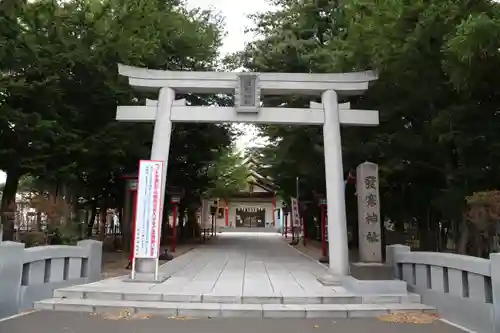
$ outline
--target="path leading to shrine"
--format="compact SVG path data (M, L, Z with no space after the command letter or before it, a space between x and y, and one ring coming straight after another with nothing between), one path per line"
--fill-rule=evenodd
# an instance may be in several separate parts
M168 277L163 283L142 283L126 281L123 277L112 278L93 283L56 290L54 298L37 302L35 308L43 310L99 312L119 311L124 310L131 313L154 314L171 316L216 317L262 317L271 318L286 317L319 318L374 317L396 311L433 312L434 308L421 304L419 295L414 294L368 295L359 295L339 286L325 286L316 279L328 273L328 268L304 255L284 242L281 235L274 233L222 233L205 244L161 266L159 275Z
M332 296L339 292L346 292L343 287L327 287L317 281L317 277L327 273L327 269L320 264L304 256L281 240L282 235L274 233L228 233L219 234L213 243L209 243L193 250L160 267L160 275L170 275L169 279L160 284L123 282L121 278L108 279L85 285L68 288L64 290L75 291L84 290L88 292L133 292L164 295L164 300L180 301L178 296L194 296L203 297L205 302L212 298L227 297L239 297L246 298L262 296L277 298L307 296Z

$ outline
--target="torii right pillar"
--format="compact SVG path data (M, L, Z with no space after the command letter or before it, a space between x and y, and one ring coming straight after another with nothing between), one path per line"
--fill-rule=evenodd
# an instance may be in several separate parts
M339 107L337 93L333 90L328 90L322 93L322 101L324 112L324 122L323 127L326 191L327 197L328 225L328 248L330 275L320 278L320 281L325 284L332 285L341 284L344 277L349 275L350 269L349 263L345 197L345 190L343 170L341 136L340 130Z
M338 97L336 91L328 90L322 93L322 101L324 113L323 135L324 140L325 173L328 215L328 237L329 275L319 278L320 282L327 285L339 285L350 273L349 255L346 218L345 187L342 158L342 151ZM358 183L361 179L364 185L358 185L358 198L359 214L363 216L363 222L367 216L369 224L360 225L360 245L361 261L368 262L381 262L381 254L379 210L378 185L378 169L376 164L370 163L363 163L358 169ZM377 221L373 223L375 216Z

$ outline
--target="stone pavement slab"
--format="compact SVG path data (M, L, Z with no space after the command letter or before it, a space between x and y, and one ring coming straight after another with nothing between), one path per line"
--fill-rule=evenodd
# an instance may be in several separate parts
M251 309L253 317L260 316L266 318L327 318L331 317L342 318L376 317L385 314L400 312L420 314L425 313L434 313L435 309L426 305L413 303L405 304L397 303L371 304L288 304L266 303L262 304L254 303L249 304L229 303L206 303L164 302L140 301L142 302L119 300L72 299L58 298L37 302L34 307L39 310L71 311L78 312L109 312L126 310L131 314L151 312L155 314L186 315L201 318L227 316L226 311L230 312L230 316L235 317L239 313L246 317Z
M111 333L163 333L167 332L186 333L253 333L257 332L268 333L342 333L346 332L355 333L463 333L462 330L439 321L428 324L400 324L383 322L375 318L347 319L332 318L328 319L296 319L292 318L282 319L234 318L195 319L178 317L170 317L152 316L148 319L122 319L118 316L107 318L86 313L46 311L38 311L12 319L0 321L0 332L74 333L102 332ZM248 311L250 318L253 309L249 306Z

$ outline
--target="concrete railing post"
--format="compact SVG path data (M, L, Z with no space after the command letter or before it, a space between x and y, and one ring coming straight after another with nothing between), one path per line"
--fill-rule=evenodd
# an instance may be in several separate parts
M0 318L16 314L19 310L19 296L21 288L23 265L23 253L25 248L25 244L9 241L0 242Z
M102 242L97 241L93 240L82 240L77 243L78 246L82 247L87 249L88 253L88 260L86 270L86 276L89 282L99 281L102 277L101 273L102 269Z
M493 332L500 332L500 253L490 253L490 269L491 275L492 297L492 301L493 305L494 315Z
M411 251L411 247L404 245L396 244L394 245L390 245L386 246L386 264L391 266L392 267L393 275L395 278L400 279L402 278L401 274L402 274L398 269L395 259L398 253L406 253Z

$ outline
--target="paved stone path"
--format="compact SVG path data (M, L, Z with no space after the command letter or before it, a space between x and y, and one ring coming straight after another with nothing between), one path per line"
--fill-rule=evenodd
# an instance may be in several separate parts
M112 278L89 284L55 290L54 298L37 302L35 308L42 310L100 312L126 310L132 313L201 317L312 318L345 318L374 317L396 311L433 312L434 308L421 304L419 295L403 293L396 295L357 295L339 286L332 287L322 285L316 278L328 274L328 269L290 246L277 233L222 233L205 245L195 249L163 265L160 270L160 275L171 276L162 283L140 283L125 281L122 277Z
M251 318L203 319L181 320L163 317L153 317L149 319L126 320L122 319L114 320L88 314L89 313L40 311L5 321L0 321L0 332L10 332L63 333L86 333L90 332L123 333L163 333L167 332L184 333L252 333L257 332L270 333L367 333L464 333L461 330L438 321L431 324L398 324L382 322L376 319L289 319L259 319Z
M86 285L66 289L114 292L121 291L147 292L156 294L197 295L213 295L222 296L227 295L283 297L284 296L312 296L316 295L327 296L340 292L345 292L345 288L324 286L317 281L317 277L328 273L327 268L316 262L311 260L284 242L280 240L281 234L259 233L224 233L217 236L216 244L208 244L193 250L174 260L163 265L159 273L172 276L161 284L157 284L122 282L120 277L109 279Z

